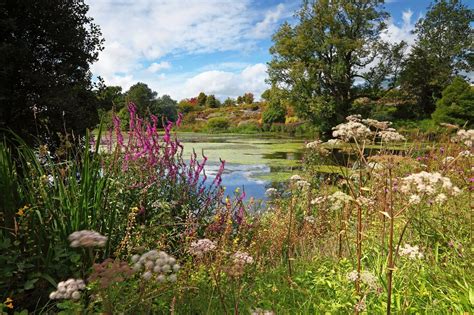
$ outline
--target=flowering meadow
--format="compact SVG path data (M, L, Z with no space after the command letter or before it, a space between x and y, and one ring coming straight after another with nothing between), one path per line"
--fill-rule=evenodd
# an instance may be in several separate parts
M105 134L88 135L77 144L66 136L53 154L46 145L33 149L14 134L0 143L1 238L0 277L1 312L137 314L390 314L468 314L474 312L474 276L472 191L474 183L473 147L474 131L451 126L435 138L406 136L391 127L391 123L353 116L333 129L333 139L311 141L306 144L302 171L296 172L286 184L268 188L265 203L246 202L244 193L224 191L221 176L225 170L225 160L214 178L207 177L205 151L184 156L182 144L173 132L182 122L165 123L162 131L157 117L141 118L130 103L130 125L126 134L121 132L121 121L115 116L114 128ZM334 172L330 175L319 173L320 165L331 165Z

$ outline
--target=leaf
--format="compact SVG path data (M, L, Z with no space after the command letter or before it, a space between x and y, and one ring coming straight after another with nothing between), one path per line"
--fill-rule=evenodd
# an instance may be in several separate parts
M37 278L33 279L27 280L25 284L24 285L24 289L26 290L30 290L34 288L34 284L40 279Z

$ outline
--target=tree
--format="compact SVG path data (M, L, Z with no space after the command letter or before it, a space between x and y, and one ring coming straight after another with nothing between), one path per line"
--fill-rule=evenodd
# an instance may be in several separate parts
M248 92L243 95L242 99L245 104L253 104L254 100L254 95L252 93Z
M405 64L401 76L401 87L416 98L417 109L423 117L429 115L434 111L436 99L440 98L443 88L447 86L456 75L473 71L474 67L474 33L470 25L474 18L474 12L458 0L438 0L428 10L426 16L417 23L414 32L417 36L415 46Z
M236 104L236 100L232 98L228 97L224 102L224 106L228 107L235 106Z
M122 87L118 86L106 86L101 84L97 90L94 91L98 100L98 107L102 110L107 111L115 107L117 111L121 108L125 106L124 97L122 93Z
M242 96L238 96L236 100L236 103L240 105L240 104L244 103L243 98Z
M205 103L206 107L213 108L218 108L220 104L217 99L216 99L214 95L208 95Z
M206 104L207 97L205 93L204 92L200 92L200 93L197 98L197 102L198 106L200 106L204 107Z
M95 97L92 91L91 76L88 66L98 58L98 52L103 48L100 30L87 15L88 7L83 1L79 0L47 1L49 0L25 1L6 0L0 6L0 127L7 127L24 136L37 133L41 136L45 136L48 129L54 135L56 131L64 131L64 127L70 132L78 134L83 133L87 127L95 125L98 120Z
M286 115L286 107L283 103L285 98L283 95L284 91L274 86L272 88L267 90L262 94L262 98L266 100L268 104L262 114L262 120L264 124L270 125L274 123L284 123Z
M163 95L155 100L151 109L151 112L155 115L159 117L161 117L165 120L176 121L178 117L177 106L177 101L172 99L169 95Z
M300 117L310 119L323 130L327 130L338 121L342 121L347 114L353 100L361 95L354 85L355 80L366 81L367 77L362 70L367 67L374 61L380 42L380 33L385 27L383 21L388 15L380 8L384 1L376 0L358 1L342 0L316 0L314 1L304 1L302 8L297 15L299 20L295 27L286 22L273 36L274 45L269 49L273 57L269 64L269 82L286 91L297 112Z
M142 117L147 117L151 112L151 107L154 103L158 93L149 88L147 84L139 82L130 87L130 88L126 93L126 97L127 101L132 102L136 105L138 114Z
M456 77L451 84L444 89L442 93L442 98L439 99L436 104L436 109L432 115L433 120L438 123L447 123L456 124L461 126L465 124L469 127L474 126L474 87L460 77Z

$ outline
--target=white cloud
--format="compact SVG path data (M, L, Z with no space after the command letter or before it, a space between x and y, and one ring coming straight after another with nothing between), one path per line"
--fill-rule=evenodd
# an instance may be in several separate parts
M155 62L151 64L150 65L147 69L147 71L152 72L150 73L155 73L161 71L159 70L168 69L172 68L170 63L166 61L161 61L163 62L157 63Z
M277 24L282 17L285 12L285 7L283 4L279 4L273 9L267 11L264 18L261 22L257 23L253 31L253 36L256 38L265 38L271 36L278 24Z
M229 96L234 98L247 92L252 92L255 96L258 99L264 90L268 88L267 84L265 82L267 75L266 71L267 69L266 65L259 63L245 68L240 72L236 73L216 70L202 72L186 80L185 87L185 92L183 93L183 97L190 97L198 95L198 93L202 91L208 94L214 94L221 99L223 99Z
M257 49L259 40L271 35L281 19L292 14L292 6L280 4L265 11L255 8L251 0L85 0L90 8L89 14L100 27L105 39L105 49L99 55L99 61L92 65L91 69L94 75L103 77L107 85L120 85L125 90L138 81L144 82L161 94L166 93L175 98L190 97L198 89L221 96L235 96L243 92L253 92L257 96L265 85L265 65L252 65L246 62L217 62L204 66L197 70L182 69L183 73L177 73L180 68L179 64L173 62L174 73L167 72L166 76L159 71L171 68L171 64L163 59L193 55L229 51L249 55ZM241 82L238 78L244 78L250 82Z
M413 13L410 9L403 11L402 16L402 25L396 25L392 17L387 22L387 29L381 35L382 40L386 41L390 43L397 43L403 40L403 41L407 42L409 46L413 45L415 41L416 35L411 33L415 26L416 21L412 21Z

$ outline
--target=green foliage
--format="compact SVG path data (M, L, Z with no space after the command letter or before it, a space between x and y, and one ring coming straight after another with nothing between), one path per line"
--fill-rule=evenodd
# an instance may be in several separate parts
M236 100L232 98L228 97L224 102L223 105L227 107L234 106L236 105Z
M127 91L125 95L128 102L132 102L136 105L138 114L143 117L148 117L150 113L153 104L157 96L157 92L150 89L146 83L138 82L130 87L128 91Z
M228 129L230 125L230 123L228 119L220 117L216 117L214 118L210 118L207 123L207 128L208 130L213 132L218 131L224 131Z
M165 120L173 121L173 122L177 120L178 116L177 102L168 95L164 95L157 98L153 103L151 107L151 113Z
M444 89L442 93L442 98L437 101L435 111L432 115L433 119L436 123L447 123L456 124L460 126L466 125L471 128L474 124L474 87L460 77L456 77L451 84Z
M205 106L209 108L218 108L220 106L220 102L218 101L214 95L208 95L206 99ZM199 98L198 101L199 103Z
M273 37L274 44L270 51L274 58L269 64L269 75L271 83L278 86L284 86L290 101L295 107L296 113L299 117L313 121L322 130L328 131L335 123L343 120L349 109L351 103L358 95L358 91L354 86L354 79L362 75L355 69L369 65L378 46L380 40L379 35L385 26L383 19L388 15L380 9L383 1L374 0L359 2L344 0L332 1L323 0L311 2L304 2L302 9L297 14L299 21L294 27L285 22Z
M57 132L64 131L64 127L78 135L84 134L87 127L93 126L98 122L97 110L97 101L92 89L90 73L90 64L96 61L103 42L99 28L87 14L88 8L84 1L66 0L61 2L53 1L10 1L2 3L0 7L0 66L2 70L0 76L0 128L11 128L32 143L33 135L44 137L55 137Z
M264 124L270 125L274 123L285 123L286 109L284 103L284 92L280 89L274 86L263 93L261 96L268 100L268 104L262 114L262 120Z
M474 68L474 60L472 56L474 37L471 27L471 23L474 18L474 11L460 1L454 0L440 0L430 7L425 17L418 22L414 31L417 36L416 43L407 59L403 64L403 69L400 76L400 86L415 99L416 103L414 110L418 117L428 117L435 109L436 100L441 97L441 92L458 72L471 72Z
M191 104L188 100L181 100L178 104L178 110L180 113L187 114L191 112L196 110L196 105Z
M197 105L201 107L202 107L206 106L207 96L204 92L200 92L197 98Z

